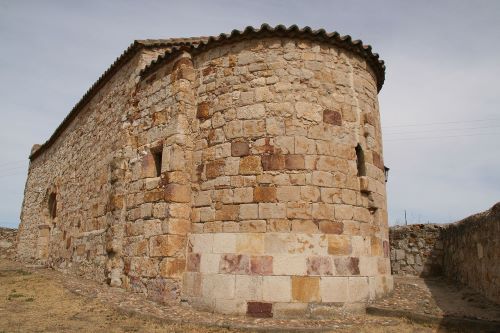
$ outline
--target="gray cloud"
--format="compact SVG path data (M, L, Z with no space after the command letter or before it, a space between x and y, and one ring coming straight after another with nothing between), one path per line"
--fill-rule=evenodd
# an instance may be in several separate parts
M136 1L0 1L0 36L3 46L0 55L0 110L2 118L0 125L0 226L17 226L28 165L27 157L32 144L44 142L87 89L134 39L179 37L216 34L263 23L309 26L347 34L371 44L387 63L387 81L379 96L384 130L384 154L386 164L391 167L388 191L390 222L402 221L403 211L407 209L410 222L448 222L487 208L500 199L500 150L497 143L500 136L499 88L500 64L498 60L500 27L500 3L496 1L413 1L212 1L208 2ZM420 126L393 127L394 125L425 124Z

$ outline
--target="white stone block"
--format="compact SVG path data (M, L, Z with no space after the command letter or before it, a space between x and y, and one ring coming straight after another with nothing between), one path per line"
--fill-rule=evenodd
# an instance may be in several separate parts
M235 297L247 300L254 301L258 301L262 300L263 284L263 280L262 276L240 275L236 275L235 286Z
M348 301L348 277L321 277L320 284L320 291L322 302L344 302Z
M369 292L368 277L348 277L348 295L349 293L348 300L350 302L365 302L369 297Z
M263 276L263 301L278 302L291 302L291 280L290 276Z
M235 253L236 251L236 234L232 233L216 233L214 234L213 235L213 253Z

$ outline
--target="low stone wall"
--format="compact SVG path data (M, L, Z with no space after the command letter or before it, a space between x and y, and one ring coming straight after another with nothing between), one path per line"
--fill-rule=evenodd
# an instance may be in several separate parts
M15 254L15 248L17 233L18 229L2 228L0 226L0 257L1 259L10 258L14 258Z
M447 226L434 224L417 224L405 226L396 226L390 228L391 265L392 274L407 275L413 275L425 277L438 275L442 274L443 254L443 244L440 236L441 232Z
M495 302L500 303L500 201L489 210L469 217L454 224L449 225L441 234L445 250L443 258L443 270L445 276L460 283L465 284L484 295Z

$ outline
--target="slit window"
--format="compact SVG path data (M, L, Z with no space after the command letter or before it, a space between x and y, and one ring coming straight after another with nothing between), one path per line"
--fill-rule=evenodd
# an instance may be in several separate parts
M152 152L153 158L154 160L156 177L157 177L161 176L162 160L162 151L160 148L160 150Z
M365 159L363 150L359 144L358 144L355 149L356 153L357 169L357 174L359 177L364 176L366 176L366 170Z
M48 208L50 217L53 219L56 217L57 203L56 193L52 193L49 195L48 204Z

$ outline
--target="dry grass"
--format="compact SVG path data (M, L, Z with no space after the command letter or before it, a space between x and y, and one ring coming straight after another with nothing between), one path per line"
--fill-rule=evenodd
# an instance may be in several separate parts
M113 308L97 301L73 294L54 281L42 275L22 270L8 262L0 260L0 333L15 332L137 332L143 333L170 332L212 332L216 333L229 332L238 332L234 330L201 327L194 325L182 325L159 323L141 317L124 315ZM398 332L437 332L436 328L417 325L401 319L400 324L395 326L363 325L340 329L335 332L368 332L373 333Z

